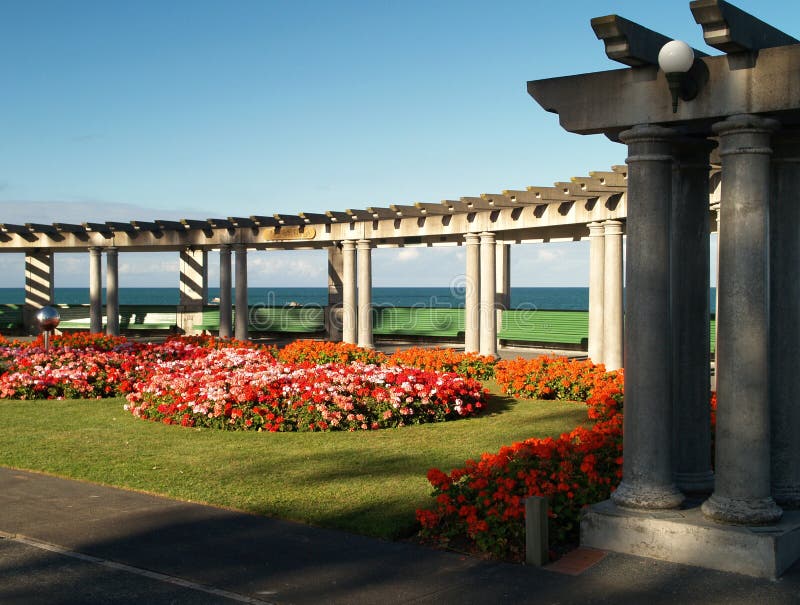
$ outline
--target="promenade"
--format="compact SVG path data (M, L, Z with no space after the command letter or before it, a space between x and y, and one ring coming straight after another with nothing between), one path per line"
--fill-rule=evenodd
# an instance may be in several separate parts
M526 603L566 605L596 603L667 605L676 603L789 605L800 602L800 565L796 565L775 582L612 553L576 575L555 571L555 566L540 568L487 561L456 553L439 551L408 543L394 543L211 507L0 467L0 602L5 605L140 604L331 603L354 604L391 603Z

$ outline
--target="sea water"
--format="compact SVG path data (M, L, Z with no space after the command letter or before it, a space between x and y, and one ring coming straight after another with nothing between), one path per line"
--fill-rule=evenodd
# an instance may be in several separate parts
M445 308L464 307L464 293L462 288L436 287L374 287L372 292L373 304L377 306L422 307L441 307ZM588 310L589 290L584 287L511 287L511 309L565 310ZM270 306L301 305L318 305L323 306L327 304L327 289L323 287L291 288L250 287L248 291L248 301L250 305L260 304ZM180 291L176 288L123 288L119 290L119 304L178 305ZM55 302L59 304L87 304L89 300L89 288L63 288L55 287ZM0 288L0 303L13 303L20 304L24 302L24 290L20 288ZM208 303L219 299L219 289L209 287ZM713 287L710 292L710 310L714 311L716 291Z

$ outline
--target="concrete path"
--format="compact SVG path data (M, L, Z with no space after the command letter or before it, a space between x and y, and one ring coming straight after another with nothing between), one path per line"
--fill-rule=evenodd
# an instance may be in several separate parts
M537 568L486 561L406 543L393 543L148 495L0 467L0 604L133 604L336 603L350 604L427 603L645 604L650 605L682 603L795 605L800 602L800 566L795 566L778 581L766 581L610 553L578 576Z

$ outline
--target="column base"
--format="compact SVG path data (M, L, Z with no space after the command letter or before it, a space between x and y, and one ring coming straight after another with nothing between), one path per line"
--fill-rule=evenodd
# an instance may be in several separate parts
M713 472L709 470L705 472L689 473L675 473L675 483L678 489L684 493L699 494L710 494L714 489L715 481Z
M608 501L591 506L581 521L581 545L628 554L764 578L776 578L800 558L800 512L787 512L781 520L773 525L750 527L719 524L705 518L696 502L691 507L673 511L641 512L621 508Z
M627 508L649 510L656 510L677 508L684 501L684 496L674 485L660 486L634 486L623 481L612 495L611 499L616 505Z
M778 521L781 517L783 512L771 497L760 499L734 499L712 494L712 496L702 504L702 511L709 519L723 523L743 525L763 525Z

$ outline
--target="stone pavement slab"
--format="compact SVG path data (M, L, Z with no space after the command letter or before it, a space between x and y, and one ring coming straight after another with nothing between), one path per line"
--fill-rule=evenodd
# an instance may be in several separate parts
M800 566L796 566L775 582L611 553L576 577L544 569L488 561L407 543L396 543L102 486L0 467L0 594L0 603L343 603L538 603L545 604L598 603L631 604L704 603L788 605L800 603Z

